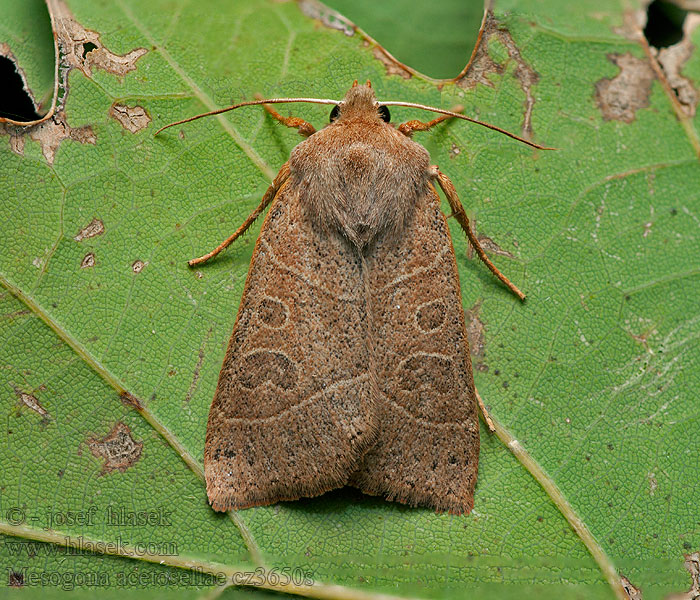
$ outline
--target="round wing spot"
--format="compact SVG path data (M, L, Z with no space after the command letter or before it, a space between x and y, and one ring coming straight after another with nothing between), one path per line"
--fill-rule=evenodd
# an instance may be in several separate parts
M278 329L284 326L288 319L289 312L286 306L280 301L265 295L257 306L257 314L262 323L267 326L274 329Z
M437 299L420 305L415 313L415 322L419 330L425 333L432 333L440 329L444 323L446 318L446 307L442 299Z
M297 385L298 376L296 364L281 352L263 349L255 351L242 358L239 364L239 381L242 386L250 390L257 388L268 381L273 385L283 390L290 390Z

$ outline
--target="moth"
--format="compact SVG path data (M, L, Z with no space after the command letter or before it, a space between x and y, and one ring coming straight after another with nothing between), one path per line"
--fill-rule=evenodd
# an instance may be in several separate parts
M463 515L472 509L479 454L478 398L473 379L455 253L435 185L442 187L455 217L485 265L521 299L525 296L490 262L472 231L452 181L430 162L428 151L411 139L413 132L426 130L449 118L458 118L478 123L540 149L544 147L458 113L406 102L378 102L369 81L363 86L355 81L342 100L290 98L249 101L174 123L166 127L243 106L262 104L270 115L287 126L296 128L306 139L296 146L253 212L229 239L205 256L189 261L190 267L210 259L236 240L270 206L255 246L236 319L209 414L204 455L206 489L212 508L218 511L247 508L318 495L346 485L402 503ZM329 124L318 131L304 119L281 116L270 104L283 102L313 102L333 105ZM419 108L443 114L429 122L411 120L396 127L390 123L389 105Z

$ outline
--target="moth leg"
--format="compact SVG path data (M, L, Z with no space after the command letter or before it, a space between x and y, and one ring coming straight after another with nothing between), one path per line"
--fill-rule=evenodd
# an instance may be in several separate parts
M477 238L471 229L468 218L454 186L450 179L439 170L438 166L434 165L429 168L430 176L435 179L445 194L455 217L458 222L467 236L471 244L478 255L491 272L507 286L520 300L524 300L525 296L506 276L501 273L495 265L489 260Z
M398 126L398 131L410 138L415 131L426 131L441 122L448 119L453 118L448 115L443 115L428 122L424 122L417 120L413 120L403 123Z
M491 433L495 432L495 426L485 405L477 389L475 387L475 393L479 408L483 417L485 423L489 429Z
M273 182L266 191L259 206L251 212L246 219L231 236L210 252L200 257L188 261L188 265L191 267L201 264L214 257L226 248L247 230L270 203L274 198L279 190L289 177L289 168L288 163L285 163L280 170Z
M262 104L263 108L275 119L284 125L291 128L297 128L299 133L304 137L308 137L316 132L315 128L312 124L298 117L284 117L268 104Z
M443 121L453 118L451 115L442 115L428 122L424 122L417 120L413 120L403 123L398 126L398 131L410 138L415 131L426 131ZM460 105L453 108L451 112L461 112L464 108Z

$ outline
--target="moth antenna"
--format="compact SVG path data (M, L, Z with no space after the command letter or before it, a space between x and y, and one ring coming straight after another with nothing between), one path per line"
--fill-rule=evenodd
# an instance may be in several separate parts
M546 150L556 150L557 148L543 146L528 140L492 124L474 119L459 113L416 103L396 101L389 101L387 102L380 102L380 105L391 106L400 106L425 110L447 115L480 125L498 132L532 147L537 149Z
M339 105L340 101L329 99L305 98L276 98L272 99L264 99L252 101L248 101L236 104L223 108L196 115L186 119L171 123L162 127L155 132L154 137L162 131L170 127L196 120L203 117L215 115L230 111L241 107L255 105L279 103L286 103L301 102L321 104L326 104Z

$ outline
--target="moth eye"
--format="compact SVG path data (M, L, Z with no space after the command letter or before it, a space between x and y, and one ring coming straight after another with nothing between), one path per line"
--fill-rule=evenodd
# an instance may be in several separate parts
M331 111L330 116L330 122L331 122L335 121L338 117L340 112L339 107L338 105L335 105Z
M390 122L390 112L387 106L381 105L378 110L379 110L379 114L381 119L385 122Z

